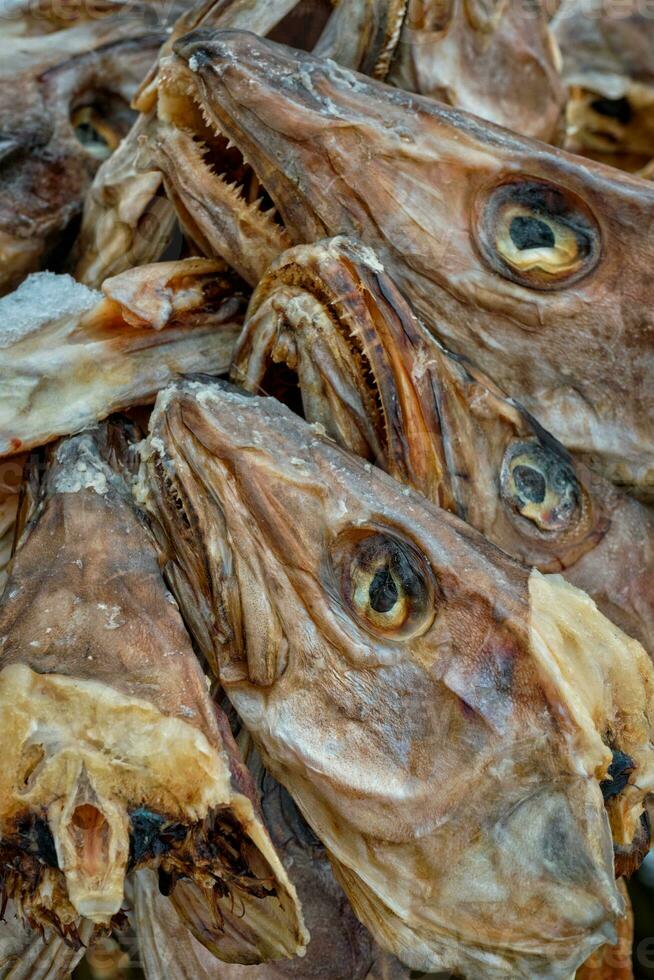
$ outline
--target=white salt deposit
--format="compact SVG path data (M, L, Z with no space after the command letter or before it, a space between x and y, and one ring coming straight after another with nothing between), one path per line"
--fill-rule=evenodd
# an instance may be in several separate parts
M75 281L70 275L61 275L50 272L33 273L13 292L0 299L0 348L7 347L21 340L44 325L66 316L75 316L87 311L102 299L102 294Z

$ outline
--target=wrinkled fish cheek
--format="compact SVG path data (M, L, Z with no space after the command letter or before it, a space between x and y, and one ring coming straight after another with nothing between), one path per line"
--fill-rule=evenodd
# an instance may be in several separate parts
M138 497L163 531L164 546L171 559L166 564L166 577L214 676L221 677L224 670L231 677L235 667L238 678L243 676L242 662L244 658L238 586L234 576L231 550L228 545L226 524L220 508L206 495L190 517L191 499L181 488L184 484L194 486L195 478L185 460L173 449L174 456L164 449L164 440L153 434L144 450L144 461L139 480ZM174 447L175 443L170 426L163 433L167 447Z

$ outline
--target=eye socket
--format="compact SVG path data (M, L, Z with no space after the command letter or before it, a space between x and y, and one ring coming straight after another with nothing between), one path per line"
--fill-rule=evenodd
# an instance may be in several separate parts
M71 112L70 121L78 141L90 155L101 161L105 160L112 154L131 127L135 114L120 96L106 92L93 94L93 101L78 105Z
M507 449L502 465L500 479L502 496L517 513L534 523L541 531L558 532L569 529L579 521L582 509L580 488L572 466L555 448L543 445L537 438L514 444Z
M600 236L598 227L590 212L575 195L547 183L538 181L518 180L501 185L495 189L486 203L477 239L483 254L497 272L518 284L537 289L553 289L569 285L589 273L598 261L600 253Z
M396 536L371 530L358 530L354 533L343 534L333 549L332 557L340 579L341 594L348 607L367 630L378 635L404 638L426 632L434 619L436 585L433 573L423 557L409 544Z
M108 126L92 106L84 106L74 111L71 118L71 122L77 139L87 152L99 160L105 160L112 154L120 141L120 137Z

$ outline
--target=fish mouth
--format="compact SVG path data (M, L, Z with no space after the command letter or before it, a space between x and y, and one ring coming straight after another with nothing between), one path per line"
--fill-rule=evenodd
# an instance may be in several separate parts
M168 191L175 203L182 224L206 254L220 253L253 286L274 258L292 244L278 201L262 172L263 168L254 165L247 152L246 141L220 110L220 102L212 97L207 80L195 67L201 58L185 37L174 45L175 53L162 61L158 86L158 117L161 125L150 141L152 155L163 171ZM215 215L220 212L220 223L228 226L221 236L208 220L198 219L199 196L206 195L203 204ZM243 236L262 255L255 260L249 256ZM211 32L199 30L187 37L214 36ZM180 173L179 158L185 161L185 173Z
M249 392L275 396L313 423L318 423L343 446L386 469L391 450L388 404L394 402L393 374L381 335L370 330L365 318L365 273L380 267L372 251L343 238L327 242L295 247L275 262L252 296L247 323L233 355L231 379Z
M312 423L319 423L340 446L372 462L403 483L410 485L441 506L454 510L447 465L447 439L437 413L432 410L421 389L431 359L420 324L372 249L353 239L343 236L294 247L277 259L255 289L248 310L248 317L233 354L231 379L250 392L274 395Z
M123 925L124 877L141 867L156 868L162 889L171 894L178 879L191 878L220 916L218 901L233 892L257 898L274 894L274 880L264 881L252 871L252 841L246 836L247 816L238 797L231 797L227 776L218 765L212 773L212 750L197 730L167 718L105 686L71 679L58 674L42 675L16 663L0 671L0 696L5 724L21 751L7 752L8 764L4 784L0 847L0 896L13 901L34 928L52 927L67 942L76 947L81 917L105 928ZM112 708L122 713L123 737L140 730L146 712L161 741L188 772L195 767L196 787L181 806L170 796L174 809L157 806L158 789L165 784L155 762L149 785L130 792L129 785L144 765L104 734L110 728ZM73 700L80 718L93 716L101 746L81 734L84 722L67 731ZM31 729L25 729L26 705L32 706ZM114 770L121 773L126 785L117 791Z

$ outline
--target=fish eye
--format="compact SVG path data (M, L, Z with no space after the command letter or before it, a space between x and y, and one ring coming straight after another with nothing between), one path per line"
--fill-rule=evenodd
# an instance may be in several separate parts
M100 161L107 159L114 151L128 131L135 116L129 106L120 96L107 92L99 94L95 93L92 100L73 108L70 118L72 128L79 143L91 156Z
M74 111L71 118L71 122L77 139L87 152L100 161L107 159L118 145L119 139L109 126L104 121L92 106L84 106Z
M425 560L411 544L393 535L369 530L341 536L333 551L333 557L340 579L341 594L348 607L366 629L379 635L405 637L417 635L426 631L434 618L435 606L435 582L433 572Z
M502 497L514 511L532 522L542 531L557 532L568 529L578 522L581 512L581 492L573 468L563 455L554 448L544 445L537 439L512 444L506 451L502 465L500 479Z
M485 206L478 237L482 253L499 274L521 285L537 289L552 289L566 286L588 274L598 261L600 253L600 236L598 227L590 212L579 199L568 191L540 181L517 180L501 185L493 191Z
M600 97L591 101L590 106L596 113L607 118L612 119L623 125L627 125L632 120L632 109L629 100L625 97L614 99Z

